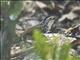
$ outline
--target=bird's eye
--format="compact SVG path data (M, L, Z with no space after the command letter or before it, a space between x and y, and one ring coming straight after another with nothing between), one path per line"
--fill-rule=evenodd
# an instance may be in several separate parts
M48 20L52 20L56 18L54 16L50 16L49 18L48 16Z
M51 20L53 18L48 18Z

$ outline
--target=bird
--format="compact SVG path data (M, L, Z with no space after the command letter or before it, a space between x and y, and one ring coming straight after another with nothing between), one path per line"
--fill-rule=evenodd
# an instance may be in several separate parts
M51 16L48 16L43 20L41 24L45 33L49 33L51 29L52 26L57 18L57 16L53 16L55 15Z

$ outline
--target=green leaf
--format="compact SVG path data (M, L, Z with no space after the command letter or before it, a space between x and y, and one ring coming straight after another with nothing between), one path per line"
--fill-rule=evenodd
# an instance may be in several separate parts
M23 1L10 1L10 8L8 10L9 14L11 18L11 19L15 20L19 15L22 10L22 5L23 7L22 2Z
M60 55L59 53L60 57L59 55L59 60L65 60L63 59L67 60L67 59L69 56L70 48L71 48L69 44L65 44L61 46Z
M43 60L47 60L52 59L52 53L53 47L50 46L52 45L50 45L45 41L48 41L47 37L44 36L42 32L41 34L41 31L37 30L34 30L33 35L34 40L36 41L35 46L35 51L38 52L38 53L41 57Z

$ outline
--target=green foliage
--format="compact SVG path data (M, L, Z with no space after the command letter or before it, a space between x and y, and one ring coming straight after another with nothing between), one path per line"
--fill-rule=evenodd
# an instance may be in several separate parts
M15 18L16 20L17 16L19 16L19 15L22 10L22 2L20 1L10 1L10 6L8 12L9 10L9 15Z
M42 34L40 30L34 30L33 35L33 37L35 41L35 52L39 54L39 55L42 59L43 60L79 60L80 58L80 57L72 56L71 56L69 52L70 52L71 46L69 43L66 43L62 45L59 45L58 40L59 42L60 37L56 36L53 36L53 40L51 42L47 42L50 40L46 39L48 38L44 36L43 33Z
M49 59L53 60L50 58L52 58L52 54L51 56L52 52L53 51L50 51L54 49L50 46L51 45L47 43L48 39L43 35L44 34L37 30L34 30L34 34L33 32L34 36L33 34L34 40L36 41L35 48L37 53L38 51L38 53L41 57L43 60L47 60Z
M12 20L7 23L8 27L4 27L4 30L9 31L14 37L15 33L14 35L15 31L15 26L17 22L16 18L19 16L22 10L22 8L23 6L21 1L17 1L7 0L2 0L0 1L1 5L1 9L5 11L6 12L5 15L5 17L7 12L7 16L11 18L9 19ZM3 17L3 21L6 21L4 19ZM3 24L3 23L2 22L2 24ZM4 25L5 25L5 24L4 23ZM3 26L2 25L2 27L3 27Z
M19 15L22 10L23 4L22 6L22 1L11 1L7 0L9 1L1 1L0 4L1 2L1 7L2 9L6 9L6 12L8 12L9 16L11 19L11 20L15 20Z
M0 23L2 28L1 29L3 33L2 34L2 38L1 36L2 40L1 44L2 42L1 48L1 52L2 56L1 54L1 60L12 60L10 58L10 54L11 46L14 42L15 39L18 40L16 39L20 40L20 39L16 37L15 31L15 27L16 23L17 20L16 20L19 15L20 14L22 10L22 6L23 6L21 1L14 1L10 0L12 1L8 0L0 0L1 6L1 17L0 18L3 20L0 20ZM9 20L9 18L10 18L10 19ZM5 50L6 50L6 51L5 52Z
M61 46L60 55L59 53L60 57L59 55L59 60L65 60L63 59L67 60L67 59L69 55L70 46L65 44Z

